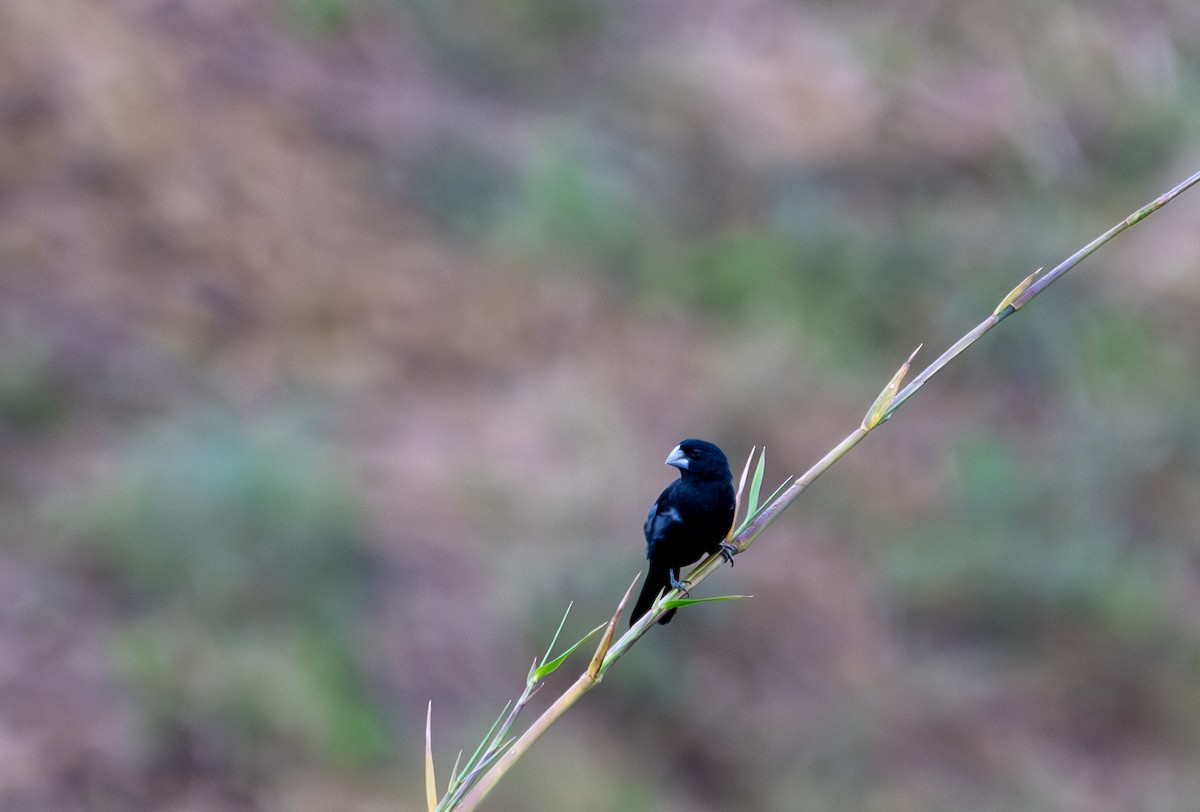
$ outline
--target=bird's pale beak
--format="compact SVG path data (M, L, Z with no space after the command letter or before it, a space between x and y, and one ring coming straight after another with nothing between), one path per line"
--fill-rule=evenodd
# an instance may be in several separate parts
M665 460L665 464L685 470L689 467L689 461L685 453L680 446L676 446Z

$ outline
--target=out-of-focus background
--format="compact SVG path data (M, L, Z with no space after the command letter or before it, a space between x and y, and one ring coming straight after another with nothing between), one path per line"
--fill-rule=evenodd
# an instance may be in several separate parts
M442 780L460 748L471 750L574 600L565 639L602 622L643 562L642 517L673 473L661 460L686 435L717 440L739 468L753 444L769 447L768 481L805 469L854 426L898 364L921 341L926 361L982 318L1023 275L1057 261L1200 166L1200 7L1193 0L798 2L783 0L5 0L0 5L0 809L13 812L92 810L421 810L422 730L428 699ZM701 590L753 594L753 600L693 607L645 640L529 754L489 801L489 810L1195 811L1200 785L1200 195L1192 192L1119 239L970 351L807 493L752 551ZM536 698L532 714L574 675L565 674Z

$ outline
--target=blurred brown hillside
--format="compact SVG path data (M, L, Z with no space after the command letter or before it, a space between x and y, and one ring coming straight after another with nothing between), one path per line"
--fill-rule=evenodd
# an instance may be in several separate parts
M431 698L439 775L486 730L574 600L564 635L573 639L605 617L643 561L641 519L673 472L660 462L685 435L716 440L739 466L752 446L768 446L771 481L806 468L855 425L898 363L920 342L926 361L980 320L1024 274L1057 261L1200 166L1200 13L1192 1L1082 3L504 0L5 0L0 3L0 811L423 809L421 724ZM1191 812L1200 784L1200 197L1194 190L1119 239L962 357L814 488L739 562L703 587L755 598L691 608L645 640L507 777L488 809Z

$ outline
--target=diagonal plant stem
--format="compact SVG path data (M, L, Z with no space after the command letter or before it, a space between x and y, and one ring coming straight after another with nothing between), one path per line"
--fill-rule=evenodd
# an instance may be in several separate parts
M1066 259L1035 282L1036 273L1026 278L1005 298L991 315L957 341L924 369L903 389L898 392L874 423L866 420L790 486L732 540L740 552L749 546L766 527L772 522L816 479L856 445L876 426L884 422L946 364L1004 319L1016 312L1068 271L1072 269L1114 237L1146 218L1200 181L1200 172L1196 172L1178 185L1128 216ZM721 556L712 556L687 577L694 586L720 567ZM617 657L623 652L624 638L612 647Z
M1025 278L1000 303L991 315L957 341L924 369L902 390L899 386L908 370L912 357L899 369L858 426L805 473L776 495L729 539L739 553L745 551L770 524L813 482L865 438L870 431L884 422L931 378L955 357L1003 320L1019 310L1059 278L1116 236L1139 222L1200 181L1199 171L1172 189L1131 214L1066 259L1035 282L1036 272ZM683 596L679 589L666 592L653 607L617 640L613 642L616 623L630 594L627 589L588 668L517 740L453 809L462 812L472 811L526 750L585 693L599 683L605 672L635 644L670 607L670 602ZM720 554L713 554L687 575L689 589L693 589L719 569L725 561Z
M626 591L606 627L600 643L587 669L521 736L517 738L489 771L484 774L463 798L460 804L448 807L459 812L473 811L512 766L545 732L564 713L581 697L599 683L603 676L601 667L612 643L616 627L639 578L635 578Z
M1168 203L1188 189L1200 182L1200 172L1197 172L1172 189L1131 214L1067 258L1034 282L1032 274L1004 300L994 313L961 338L918 375L896 397L886 416L885 420L944 366L967 347L1001 321L1019 310L1062 276L1119 234L1136 224Z

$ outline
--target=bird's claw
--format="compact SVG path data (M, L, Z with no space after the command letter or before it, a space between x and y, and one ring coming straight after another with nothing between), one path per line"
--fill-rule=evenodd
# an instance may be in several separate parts
M738 548L734 545L726 541L722 541L719 547L718 553L733 567L734 561L734 555L738 552Z
M670 585L672 589L677 589L683 592L685 597L690 597L690 593L688 589L690 585L690 581L679 579L673 571L669 573L670 577Z

